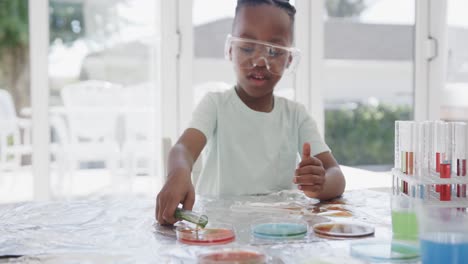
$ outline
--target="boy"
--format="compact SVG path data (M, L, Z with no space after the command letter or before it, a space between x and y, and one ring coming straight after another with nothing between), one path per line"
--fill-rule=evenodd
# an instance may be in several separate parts
M289 188L294 182L307 196L320 199L330 199L341 195L345 187L345 180L338 164L319 134L314 120L309 116L304 107L296 102L273 96L274 87L281 78L285 70L291 70L297 59L297 50L292 49L295 8L286 0L238 0L232 32L226 43L226 53L233 63L237 78L236 87L225 92L207 94L194 112L191 124L171 150L168 165L168 180L158 195L156 206L156 218L160 224L171 224L175 222L174 213L177 206L182 202L184 209L192 210L195 199L195 189L191 180L192 166L205 146L208 148L206 162L196 185L197 193L205 195L242 195L267 193ZM296 158L298 153L302 153L302 160L296 169Z

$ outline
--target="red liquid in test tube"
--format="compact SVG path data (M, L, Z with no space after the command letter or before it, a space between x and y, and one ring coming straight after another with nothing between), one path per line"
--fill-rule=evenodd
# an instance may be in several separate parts
M440 201L450 201L451 199L451 185L449 184L445 184L441 185L438 185L440 190ZM451 164L449 163L443 163L441 164L440 165L440 178L450 178L451 174Z
M408 152L404 152L405 154L405 172L408 176L409 174L409 154ZM408 182L405 182L404 180L403 185L403 191L406 195L407 194L409 193L408 186Z
M401 169L404 174L408 174L408 156L406 151L402 151L401 154ZM407 182L406 182L403 180L401 180L401 184L402 190L403 193L408 194L408 189Z
M466 159L457 159L457 176L466 176ZM465 184L458 184L457 187L457 197L467 198L466 197L467 195L466 190L467 185Z
M453 134L453 138L452 142L453 144L453 148L454 162L456 162L456 172L457 178L466 176L466 141L467 131L466 127L467 127L465 123L455 122L452 126ZM465 198L467 194L466 193L466 184L456 184L456 196L461 198ZM458 179L464 179L460 178ZM464 180L461 181L464 182Z
M412 152L406 152L406 165L407 169L406 170L408 175L410 176L414 174L414 153ZM404 185L405 193L408 194L409 194L409 186L408 182L405 182Z
M437 152L436 155L436 172L440 172L440 166L441 164L440 159L441 161L440 156L441 156L439 152ZM436 185L435 188L436 188L436 192L440 192L440 185Z
M408 172L409 170L408 174L410 175L413 175L414 173L414 152L409 152L408 154L407 152L408 158L408 163L407 161L408 167Z

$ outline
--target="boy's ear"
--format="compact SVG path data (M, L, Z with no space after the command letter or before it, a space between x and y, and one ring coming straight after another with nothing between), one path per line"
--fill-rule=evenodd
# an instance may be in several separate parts
M288 58L287 68L289 68L292 62L293 58L291 54L290 54Z

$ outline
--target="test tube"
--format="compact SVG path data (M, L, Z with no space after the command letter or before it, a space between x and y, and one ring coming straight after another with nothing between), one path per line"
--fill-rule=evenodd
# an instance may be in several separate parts
M203 228L208 224L208 217L205 215L201 215L192 211L179 208L177 208L175 212L175 218L179 220L185 220Z
M402 126L404 122L405 121L395 121L395 132L394 153L394 167L399 170L399 171L404 172L404 167L402 158L401 143L401 138ZM398 177L396 177L395 176L393 185L394 187L394 194L398 194L399 192L404 190L400 187L403 185L403 181L400 181Z
M433 159L434 162L432 167L435 168L435 172L440 172L440 168L441 162L445 159L446 141L447 125L445 122L441 121L435 121L433 124L433 152L435 155L435 160Z
M451 178L452 160L452 138L451 127L448 123L443 122L437 124L436 127L437 135L436 139L437 141L436 145L440 147L440 162L439 166L440 178L445 178L443 179ZM440 201L451 201L451 184L441 184L439 187L440 197Z
M402 170L401 166L400 147L400 127L403 121L395 121L395 128L394 147L394 168L399 169L401 172Z
M440 168L441 160L443 160L445 156L445 135L444 130L445 126L445 122L439 121L433 121L431 127L431 148L430 167L431 171L435 171L438 174L440 174ZM440 193L440 185L435 185L435 191Z
M454 128L454 155L453 157L454 167L456 163L456 173L457 177L466 177L466 124L458 122L453 124ZM456 196L459 197L466 198L466 184L457 184L456 189Z
M405 174L409 174L413 170L413 166L410 167L410 156L411 128L411 123L408 121L398 121L398 129L399 151L400 167L401 171ZM402 193L409 194L408 186L407 182L402 180ZM414 160L414 155L413 158Z
M408 166L408 173L411 177L415 177L417 173L418 169L419 162L417 162L418 156L419 150L418 152L419 146L419 126L418 122L411 121L410 123L409 121L409 141L408 162L407 160ZM416 197L416 190L418 186L416 184L412 184L408 189L412 197Z
M419 176L422 180L430 175L431 161L432 139L432 132L431 128L433 123L430 121L426 121L421 123L420 128L420 136L419 140L420 142L420 146L419 153L420 151L418 168L419 170Z
M425 199L427 194L425 193L431 188L427 189L425 184L428 182L428 178L430 175L430 167L431 129L432 122L426 121L418 124L417 129L417 135L416 160L416 176L421 184L418 187L418 194L420 199Z

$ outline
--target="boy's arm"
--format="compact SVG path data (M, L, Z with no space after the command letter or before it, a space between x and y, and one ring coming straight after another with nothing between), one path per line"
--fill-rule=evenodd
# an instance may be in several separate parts
M296 170L293 182L298 184L298 188L304 192L308 197L315 198L322 200L328 200L340 196L344 192L345 186L345 179L337 162L330 152L324 152L312 157L310 155L311 151L311 147L309 143L304 143L303 148L302 160Z
M326 200L330 199L335 198L342 195L344 191L346 183L345 178L337 162L333 156L330 152L325 152L314 156L321 161L322 165L325 170L325 182L322 191L317 194L304 193L310 197L310 195L315 195L315 198L322 200Z
M172 148L169 155L168 166L168 176L165 184L157 196L155 217L160 224L173 224L177 220L174 218L175 210L181 202L185 210L186 209L191 210L195 201L195 193L193 185L191 181L191 173L194 162L197 160L206 143L206 137L202 132L196 129L188 128L183 134Z

